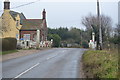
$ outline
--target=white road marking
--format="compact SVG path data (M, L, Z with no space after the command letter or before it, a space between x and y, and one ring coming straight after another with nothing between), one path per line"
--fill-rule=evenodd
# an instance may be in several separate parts
M53 58L57 56L58 54L57 55L50 57L46 58L46 60L52 59Z
M11 80L16 80L14 79L18 78L29 71L34 68L40 64L40 62L31 67L26 70L18 75ZM59 54L56 54L56 55L45 59L47 60L51 59L57 56Z
M38 63L33 66L29 68L23 72L21 73L17 76L12 79L13 80L20 77L21 76L26 73L40 64L41 63Z

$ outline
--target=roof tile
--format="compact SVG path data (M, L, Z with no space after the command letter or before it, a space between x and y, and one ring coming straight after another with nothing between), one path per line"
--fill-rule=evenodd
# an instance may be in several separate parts
M23 25L21 29L22 30L32 30L41 29L43 20L41 19L23 19L25 20L21 20L23 21L22 24Z

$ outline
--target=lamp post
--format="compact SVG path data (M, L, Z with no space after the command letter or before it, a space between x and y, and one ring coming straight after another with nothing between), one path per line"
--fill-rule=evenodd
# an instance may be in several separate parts
M99 0L97 0L97 10L98 22L99 34L99 49L102 50L102 35L101 24L100 11L99 4Z

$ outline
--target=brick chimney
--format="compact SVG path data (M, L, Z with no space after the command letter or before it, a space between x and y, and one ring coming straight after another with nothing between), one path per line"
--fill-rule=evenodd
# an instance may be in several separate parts
M10 9L10 1L9 0L5 0L4 3L4 9Z
M43 17L43 19L46 19L46 13L45 8L42 13Z

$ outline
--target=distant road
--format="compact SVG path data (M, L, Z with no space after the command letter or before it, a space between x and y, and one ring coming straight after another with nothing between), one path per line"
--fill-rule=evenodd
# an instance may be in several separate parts
M18 58L5 61L2 63L2 67L3 73L2 71L3 75L2 73L3 78L78 78L83 77L80 74L80 68L81 68L80 64L80 60L82 55L85 50L86 49L74 48L56 48L48 50L38 52L38 53Z

